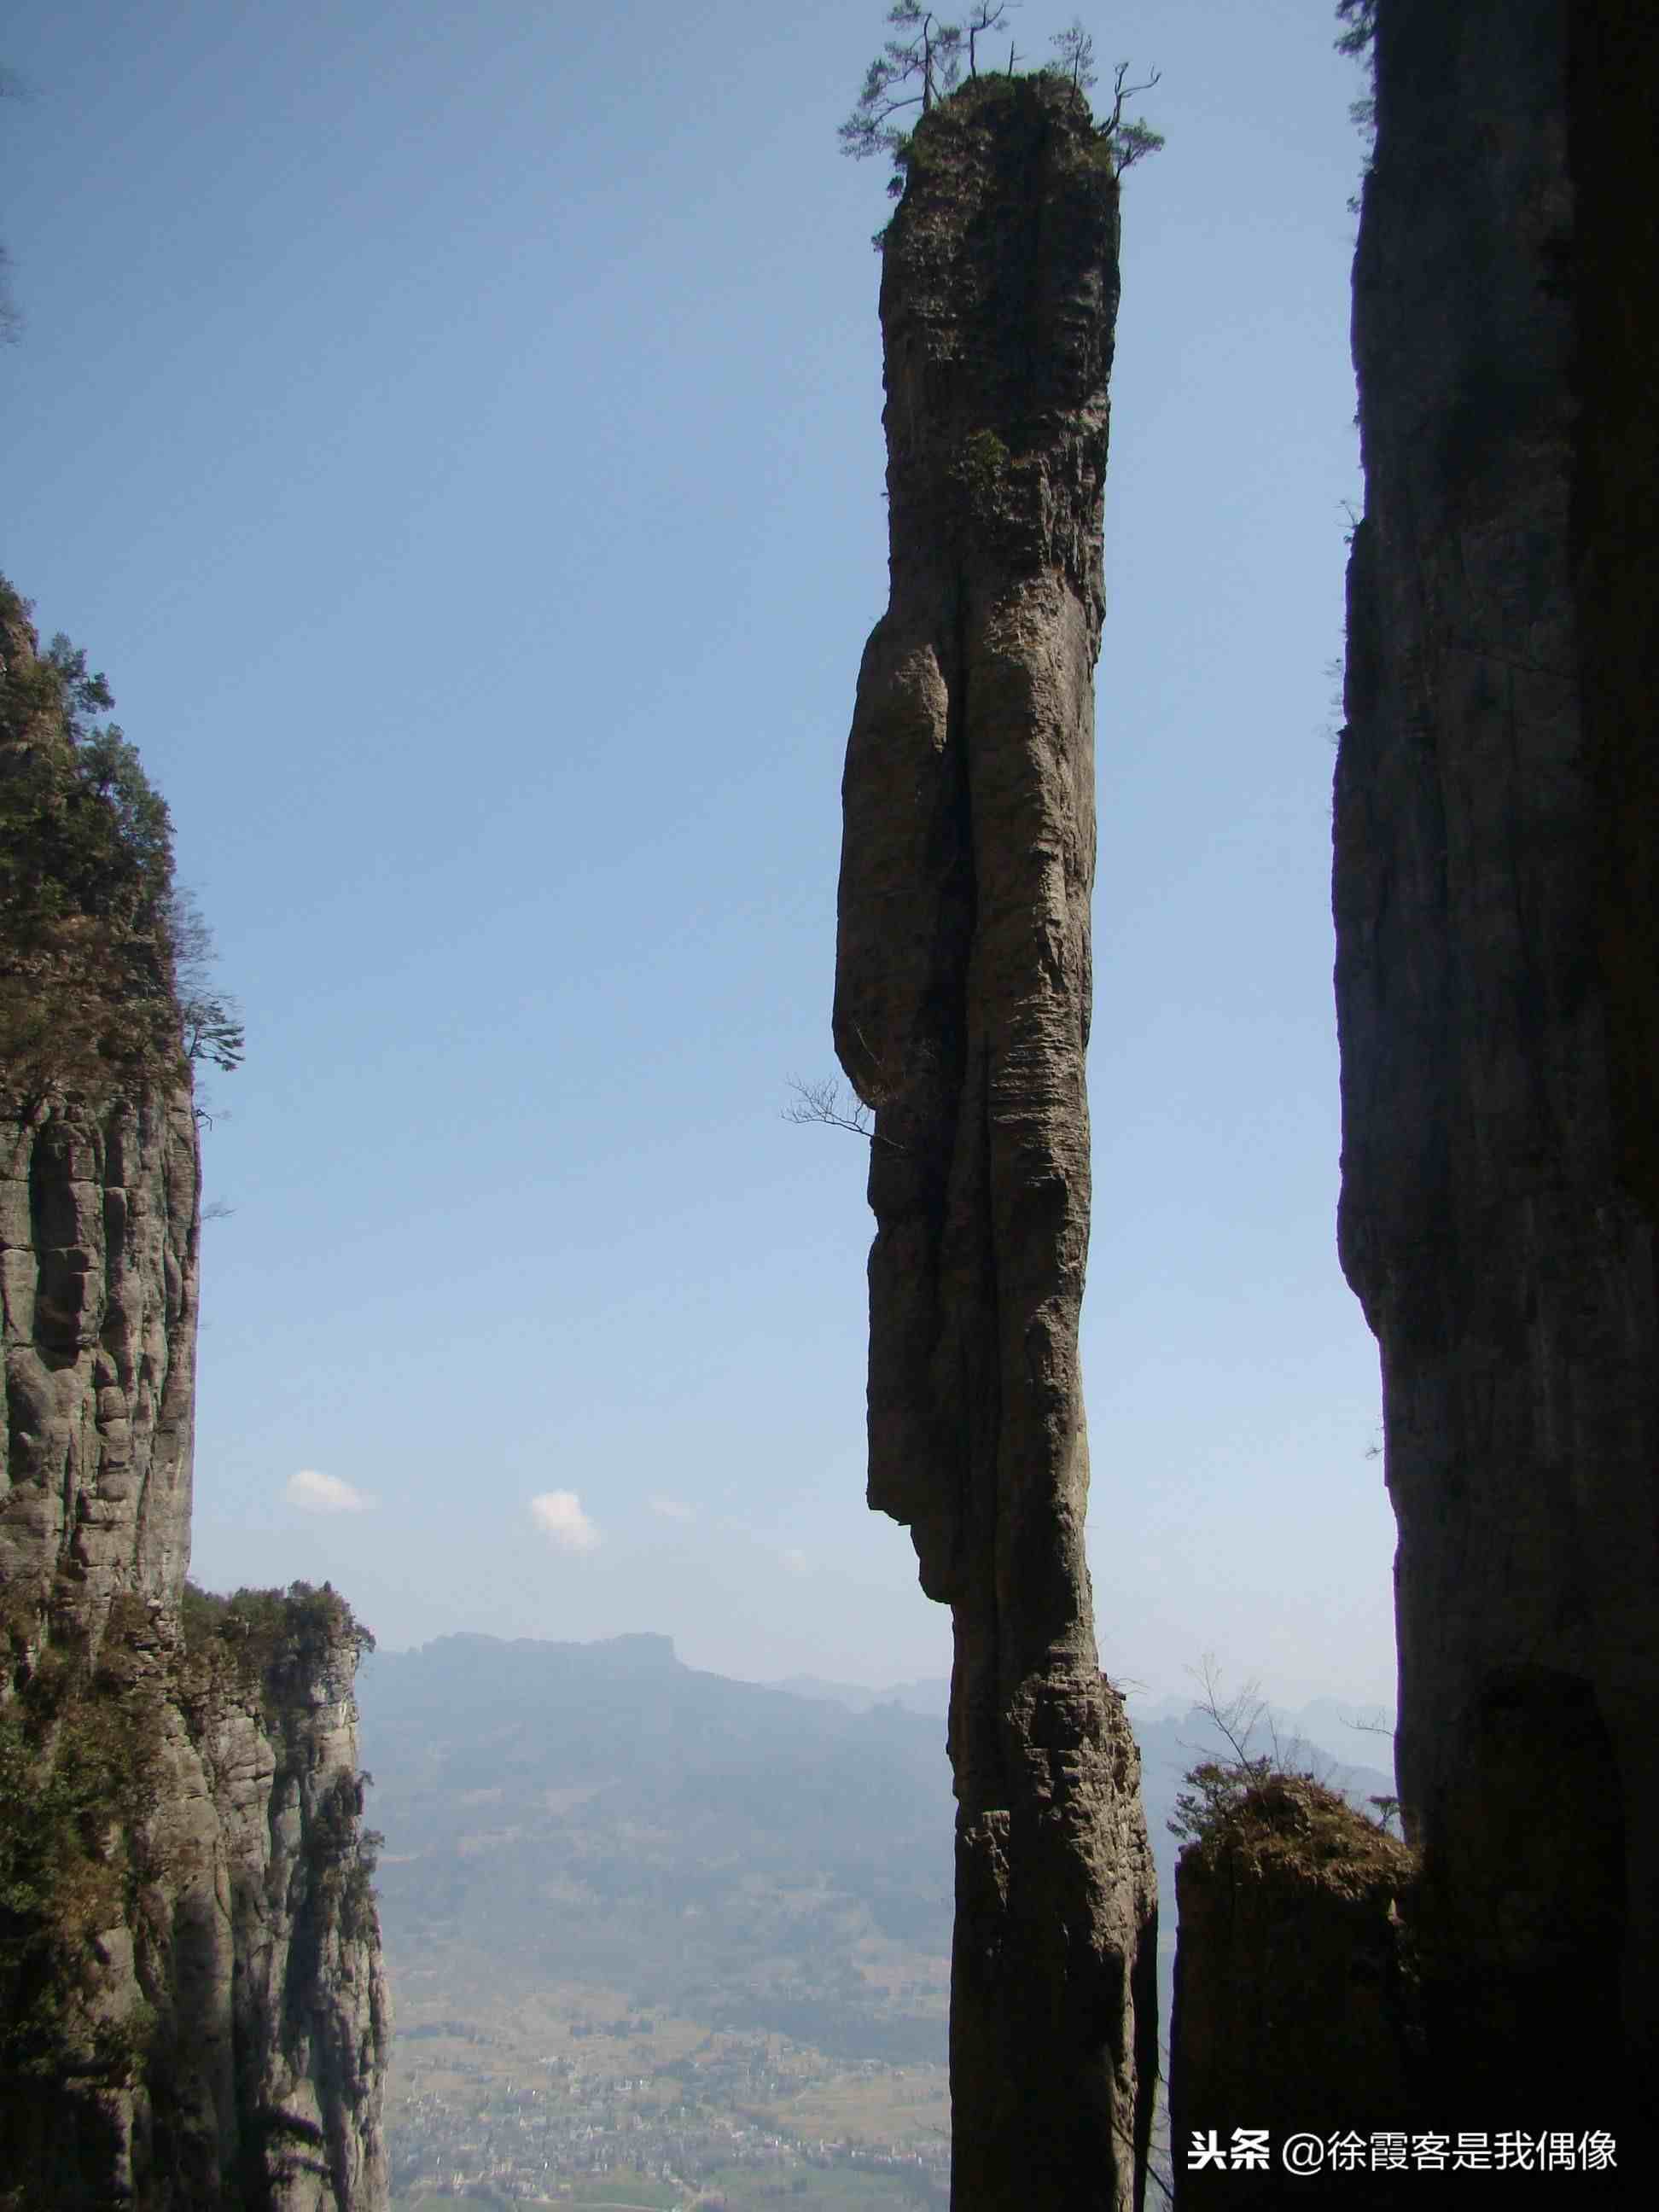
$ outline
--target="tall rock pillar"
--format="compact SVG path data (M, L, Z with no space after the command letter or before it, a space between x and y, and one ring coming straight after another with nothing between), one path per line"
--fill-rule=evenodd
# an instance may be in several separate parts
M1659 751L1651 522L1659 495L1652 390L1656 19L1622 0L1376 0L1376 143L1355 260L1353 326L1367 497L1350 565L1346 710L1334 793L1334 899L1344 1121L1340 1255L1381 1346L1388 1483L1398 1523L1399 1775L1408 1831L1422 1850L1421 1954L1431 2071L1466 2125L1653 2127L1659 2059L1659 1335L1655 1233L1659 1211Z
M1103 613L1101 528L1117 282L1118 184L1083 100L1055 80L997 78L976 82L922 119L884 249L882 288L890 540L890 604L865 648L846 767L834 1034L843 1069L875 1116L868 1191L878 1228L870 1259L869 1503L909 1526L927 1595L951 1607L956 1641L949 1741L958 1808L951 2045L956 2212L1071 2212L1139 2204L1156 2062L1155 1894L1132 1735L1097 1663L1083 1532L1089 1473L1077 1340L1089 1232L1090 1157L1085 1065L1091 991L1090 910L1095 848L1092 676Z

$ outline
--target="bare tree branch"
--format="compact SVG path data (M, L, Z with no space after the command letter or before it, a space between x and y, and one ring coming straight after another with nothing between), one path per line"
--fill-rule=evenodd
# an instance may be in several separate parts
M1154 69L1145 82L1133 85L1127 82L1130 64L1120 63L1114 70L1114 103L1109 115L1098 126L1101 136L1112 149L1114 173L1119 177L1130 166L1164 148L1164 137L1139 119L1124 120L1125 102L1154 88L1161 80L1161 71Z
M1314 1751L1299 1735L1282 1743L1270 1711L1254 1679L1228 1698L1222 1696L1221 1675L1213 1654L1206 1652L1196 1674L1204 1692L1194 1705L1220 1735L1231 1756L1218 1758L1209 1747L1182 1742L1199 1757L1183 1778L1188 1787L1177 1796L1174 1816L1165 1823L1170 1832L1183 1840L1205 1836L1240 1807L1249 1792L1275 1777L1296 1777L1329 1790L1335 1763ZM1265 1718L1269 1749L1258 1751L1253 1747Z
M1054 35L1050 42L1058 54L1058 63L1049 65L1052 73L1068 78L1075 90L1085 93L1097 82L1092 38L1079 18L1075 18L1067 28Z
M1268 1709L1254 1677L1224 1703L1221 1693L1221 1673L1213 1652L1206 1652L1198 1668L1188 1670L1196 1674L1204 1694L1195 1701L1196 1707L1224 1738L1242 1772L1269 1763L1262 1753L1253 1756L1249 1747ZM1275 1760L1278 1751L1277 1737L1268 1717ZM1200 1750L1201 1747L1183 1744L1183 1748Z
M849 1106L842 1105L839 1086L830 1079L811 1081L796 1077L789 1079L789 1087L795 1095L794 1103L782 1109L781 1119L798 1126L817 1124L845 1129L864 1137L872 1133L872 1118L868 1109L854 1098Z
M796 1077L789 1079L789 1089L795 1094L793 1102L781 1109L781 1118L795 1126L823 1126L844 1130L899 1152L906 1148L880 1133L875 1127L873 1111L849 1091L844 1091L832 1078L810 1081Z
M1017 3L1017 0L975 0L974 11L966 27L969 58L969 73L970 79L977 77L976 42L978 36L1001 27L1005 22L1008 6Z

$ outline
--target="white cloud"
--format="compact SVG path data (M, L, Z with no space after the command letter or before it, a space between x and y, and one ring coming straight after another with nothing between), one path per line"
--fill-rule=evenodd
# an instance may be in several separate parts
M358 1512L372 1510L377 1502L374 1498L341 1479L314 1469L301 1469L289 1477L284 1492L288 1503L303 1510L326 1514Z
M594 1550L601 1541L600 1532L585 1512L576 1493L568 1491L550 1491L533 1497L529 1503L530 1515L552 1542L562 1549L578 1553Z
M695 1518L696 1509L690 1504L659 1494L652 1496L648 1501L651 1510L661 1517L681 1523L688 1522Z

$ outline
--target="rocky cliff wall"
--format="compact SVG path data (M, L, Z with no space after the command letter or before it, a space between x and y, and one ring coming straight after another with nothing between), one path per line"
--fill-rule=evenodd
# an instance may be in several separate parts
M193 1427L199 1161L189 1094L153 1091L99 1115L38 1107L24 1119L0 1121L0 1292L4 1301L7 1418L0 1444L0 1564L10 1603L50 1596L58 1627L97 1649L118 1595L177 1604L188 1558Z
M380 2107L388 2021L357 1772L352 1680L363 1638L331 1592L270 1597L236 1613L185 1593L199 1164L188 1094L149 1094L94 1111L47 1105L1 1127L0 1235L9 1390L0 1543L6 1644L0 1698L1 1975L8 2026L0 2049L0 2202L19 2211L129 2204L167 2212L230 2205L260 2212L375 2212L387 2199Z
M846 764L835 1022L841 1064L875 1117L868 1191L878 1228L870 1259L869 1502L909 1526L926 1593L951 1607L956 1644L949 1738L958 1808L952 1994L953 2202L960 2212L1139 2204L1156 2065L1155 1894L1132 1735L1097 1666L1083 1534L1089 1474L1077 1342L1089 1231L1090 1163L1085 1064L1091 995L1090 903L1094 864L1093 672L1103 610L1100 535L1117 282L1118 191L1110 159L1077 94L1050 79L974 84L922 120L883 256L891 597L865 650Z
M1655 32L1650 11L1580 0L1377 0L1376 163L1366 184L1354 275L1354 335L1367 499L1350 567L1346 714L1334 790L1334 896L1344 1121L1340 1251L1381 1346L1388 1483L1398 1523L1399 1777L1408 1828L1422 1850L1421 1930L1431 2076L1465 2127L1547 2109L1578 2124L1653 2130L1659 2059L1659 1313L1655 1285L1656 963L1652 331Z
M52 1092L0 1103L0 1297L3 1300L7 1407L0 1430L0 2205L13 2212L130 2206L150 2212L381 2212L387 2193L380 2112L387 2018L356 1763L352 1679L363 1637L332 1592L273 1595L233 1611L188 1592L200 1166L189 1089L152 1085L94 1104ZM16 617L3 638L6 681L29 677L34 640ZM10 740L37 755L54 737L36 720ZM7 1034L36 1034L18 1020L15 993ZM33 972L0 960L10 984Z
M364 1833L353 1678L366 1638L334 1594L298 1587L254 1608L198 1622L172 1667L181 1727L169 1735L170 1766L145 1849L155 1870L161 1945L154 2001L173 2037L149 2085L147 2161L156 2202L169 2203L162 2183L171 2164L176 2203L217 2203L213 2187L270 2212L382 2212L389 2191L380 2107L391 2024L373 1890L374 1837Z

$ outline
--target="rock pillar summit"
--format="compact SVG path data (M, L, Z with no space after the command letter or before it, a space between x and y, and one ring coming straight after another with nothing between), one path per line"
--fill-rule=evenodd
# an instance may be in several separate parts
M1156 2063L1154 1881L1127 1721L1098 1668L1083 1534L1089 1470L1077 1342L1091 1198L1085 1060L1091 998L1090 906L1095 852L1092 676L1103 616L1101 528L1118 275L1118 182L1084 100L1061 80L981 78L925 117L913 138L906 191L885 235L883 276L891 598L865 650L846 764L834 1026L842 1066L875 1116L868 1194L878 1226L870 1260L869 1503L909 1527L926 1594L951 1606L956 1638L949 1741L958 1808L951 2046L956 2212L1071 2212L1139 2204Z

